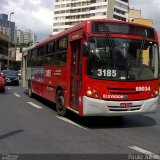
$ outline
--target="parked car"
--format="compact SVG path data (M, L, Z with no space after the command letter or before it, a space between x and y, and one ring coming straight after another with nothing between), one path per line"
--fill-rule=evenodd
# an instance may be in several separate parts
M13 70L4 70L2 71L4 78L5 84L13 85L17 85L18 87L19 83L19 78L17 72Z
M4 92L5 90L5 86L4 77L2 73L0 71L0 91Z

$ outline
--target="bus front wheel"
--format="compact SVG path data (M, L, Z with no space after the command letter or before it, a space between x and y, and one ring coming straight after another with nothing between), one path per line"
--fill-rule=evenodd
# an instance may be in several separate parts
M58 115L63 116L67 115L66 114L65 101L65 100L62 90L58 90L56 96L56 108Z

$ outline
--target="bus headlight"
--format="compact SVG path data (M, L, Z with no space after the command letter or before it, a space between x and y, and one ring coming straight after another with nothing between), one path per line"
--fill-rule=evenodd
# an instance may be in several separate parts
M101 99L101 96L98 90L93 88L88 87L88 90L86 91L86 95L93 98Z
M151 94L151 98L156 97L159 95L159 91L157 90L153 90Z
M92 91L91 90L87 90L87 95L91 96L92 95Z

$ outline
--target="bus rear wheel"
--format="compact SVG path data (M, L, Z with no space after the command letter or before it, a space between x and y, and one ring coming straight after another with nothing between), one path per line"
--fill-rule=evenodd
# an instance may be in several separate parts
M67 115L66 114L65 101L65 100L62 90L58 90L56 96L56 108L58 115L63 116Z

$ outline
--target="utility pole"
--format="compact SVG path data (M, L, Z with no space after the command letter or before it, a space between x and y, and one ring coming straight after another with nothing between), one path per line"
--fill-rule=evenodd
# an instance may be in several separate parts
M7 64L7 68L8 70L10 66L9 65L10 52L9 48L10 49L11 33L11 15L15 13L13 12L11 12L9 16L9 31L8 38L9 36L8 43L8 53Z

